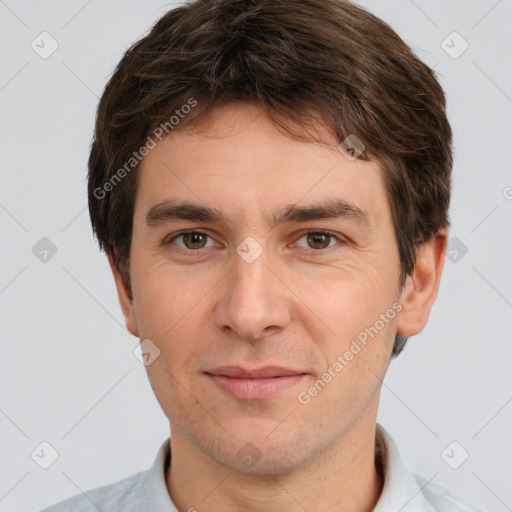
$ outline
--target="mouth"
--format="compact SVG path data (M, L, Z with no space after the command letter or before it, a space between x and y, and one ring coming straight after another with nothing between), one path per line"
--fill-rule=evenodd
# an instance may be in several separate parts
M207 377L212 380L219 389L230 397L242 400L262 400L269 399L279 394L304 379L307 373L291 369L275 366L269 366L258 369L246 369L242 367L234 366L224 366L215 368L204 372Z

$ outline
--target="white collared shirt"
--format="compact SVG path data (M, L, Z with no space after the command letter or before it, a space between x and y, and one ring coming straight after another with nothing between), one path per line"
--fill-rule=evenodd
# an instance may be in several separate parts
M43 512L116 512L178 512L169 495L165 481L165 467L170 454L169 437L161 446L151 468L109 485L97 488L75 496L43 510ZM444 488L410 472L404 464L394 441L381 425L377 424L377 448L381 456L381 461L384 477L384 488L373 512L481 512L481 510L468 505L461 501Z

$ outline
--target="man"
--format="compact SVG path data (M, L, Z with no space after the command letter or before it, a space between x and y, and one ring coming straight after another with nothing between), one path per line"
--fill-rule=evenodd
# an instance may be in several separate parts
M342 0L196 0L169 12L125 54L101 98L89 164L89 206L93 229L110 262L128 330L142 341L150 383L171 425L171 438L164 442L151 469L46 509L50 511L313 511L476 511L443 489L407 472L392 439L376 421L382 380L392 357L399 353L407 339L424 329L439 288L446 250L452 157L450 127L446 117L444 94L433 73L386 24L359 7Z

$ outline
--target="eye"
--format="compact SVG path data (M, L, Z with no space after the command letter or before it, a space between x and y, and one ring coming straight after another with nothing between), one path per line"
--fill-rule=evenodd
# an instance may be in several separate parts
M326 249L333 246L345 242L331 232L320 230L311 230L306 233L300 237L297 243L298 246L318 250ZM301 239L305 239L307 245L302 245L298 243Z
M186 231L173 236L172 238L165 241L164 243L167 244L175 243L179 247L186 250L193 250L202 249L214 245L212 240L210 244L211 245L207 245L209 236L206 233L197 231ZM183 243L177 243L178 239Z

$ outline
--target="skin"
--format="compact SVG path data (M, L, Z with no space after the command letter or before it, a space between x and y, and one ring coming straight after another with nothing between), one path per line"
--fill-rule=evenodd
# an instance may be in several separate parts
M130 265L133 299L129 295L113 260L109 257L127 327L134 336L153 341L161 353L147 368L149 380L161 406L170 421L172 464L165 477L170 496L180 511L333 511L360 512L373 510L382 490L382 479L375 463L375 427L382 380L388 366L396 332L412 336L424 329L439 288L447 237L445 229L419 249L415 268L402 290L398 290L399 256L390 211L378 163L347 159L338 149L336 140L321 123L317 127L326 144L298 142L280 133L256 106L232 104L217 109L212 117L194 129L178 130L151 150L142 163L135 204ZM204 372L222 365L236 365L254 369L274 364L306 373L299 383L266 400L241 400L225 395ZM370 222L367 228L347 218L285 222L269 227L267 217L291 204L308 205L341 198L368 212ZM307 405L299 402L298 394L310 388L349 348L359 333L371 326L398 301L402 308ZM145 216L153 206L167 200L187 201L220 209L225 218L223 222L176 220L148 227ZM259 243L263 252L249 264L235 250L249 235ZM237 454L248 442L255 462L250 468ZM192 227L208 235L192 241L177 234ZM305 233L319 229L333 232L319 244Z

